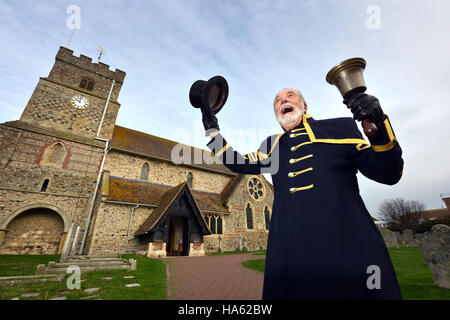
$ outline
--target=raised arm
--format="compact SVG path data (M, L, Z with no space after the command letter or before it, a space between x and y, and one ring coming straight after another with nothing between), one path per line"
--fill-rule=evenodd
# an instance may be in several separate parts
M384 184L393 185L397 183L402 177L404 162L402 158L402 151L393 130L387 115L384 121L375 123L379 131L375 137L369 139L371 146L359 151L355 150L352 160L358 170L365 176L370 179ZM354 122L355 128L362 137L362 136Z
M262 173L262 169L270 166L270 162L269 155L267 151L267 145L264 141L257 151L242 155L238 152L234 150L231 146L219 132L216 134L207 145L209 149L213 152L214 156L219 158L223 164L233 172L244 174L258 174Z

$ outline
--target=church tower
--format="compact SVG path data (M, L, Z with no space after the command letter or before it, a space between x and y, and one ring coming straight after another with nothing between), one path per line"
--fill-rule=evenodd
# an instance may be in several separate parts
M100 137L106 139L111 139L120 105L117 101L119 93L125 77L125 73L117 68L114 72L109 70L109 66L103 63L93 63L91 58L83 55L75 57L72 50L60 47L55 59L55 63L48 77L41 77L22 115L20 120L39 126L48 127L89 138Z

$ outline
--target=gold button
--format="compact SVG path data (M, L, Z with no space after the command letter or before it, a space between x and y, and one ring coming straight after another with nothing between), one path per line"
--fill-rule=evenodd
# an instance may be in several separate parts
M296 192L295 191L295 188L291 188L288 190L292 193Z
M295 147L291 147L291 151L295 151Z
M289 172L288 175L288 177L294 177L293 172Z
M293 164L291 163L294 163L294 159L290 159L289 162L289 163Z
M290 134L289 137L291 138L295 137L294 134Z

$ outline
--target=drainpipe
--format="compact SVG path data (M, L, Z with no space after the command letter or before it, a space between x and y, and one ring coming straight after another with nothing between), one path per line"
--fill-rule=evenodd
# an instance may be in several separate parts
M106 103L104 109L103 113L98 130L96 136L97 137L99 137L101 129L106 113L107 109L110 99L113 89L115 82L115 80L113 80Z
M131 209L129 223L128 227L128 231L127 235L126 244L124 252L125 255L127 252L128 242L129 240L130 230L132 219L134 212L134 210L138 208L139 206L139 204L137 204L136 207L134 207Z
M115 80L113 79L111 87L105 105L102 117L99 126L96 136L94 139L106 142L105 146L104 153L101 165L97 179L94 192L89 211L88 219L87 219L85 227L85 231L83 235L82 241L79 252L79 255L81 255L84 248L85 243L92 214L93 209L99 185L100 180L104 165L107 154L110 150L109 145L109 139L100 138L99 136L109 103L113 89L115 84Z
M82 255L86 239L88 232L89 225L91 220L93 209L95 202L96 197L99 186L99 184L103 170L107 154L111 148L109 146L109 141L110 140L97 137L93 138L95 139L106 142L103 157L99 171L96 183L95 188L91 202L88 216L85 227L85 230L83 236L82 241L79 252L79 255Z

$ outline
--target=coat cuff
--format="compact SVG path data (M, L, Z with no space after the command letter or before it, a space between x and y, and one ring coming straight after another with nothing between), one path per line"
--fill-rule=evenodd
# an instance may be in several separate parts
M378 133L375 137L369 138L370 144L371 142L371 147L374 151L379 152L387 151L393 148L398 142L391 125L387 114L385 120L381 122L375 123L378 129Z
M230 146L219 132L217 135L212 138L210 142L207 143L207 147L212 151L214 156L219 157L227 150Z

